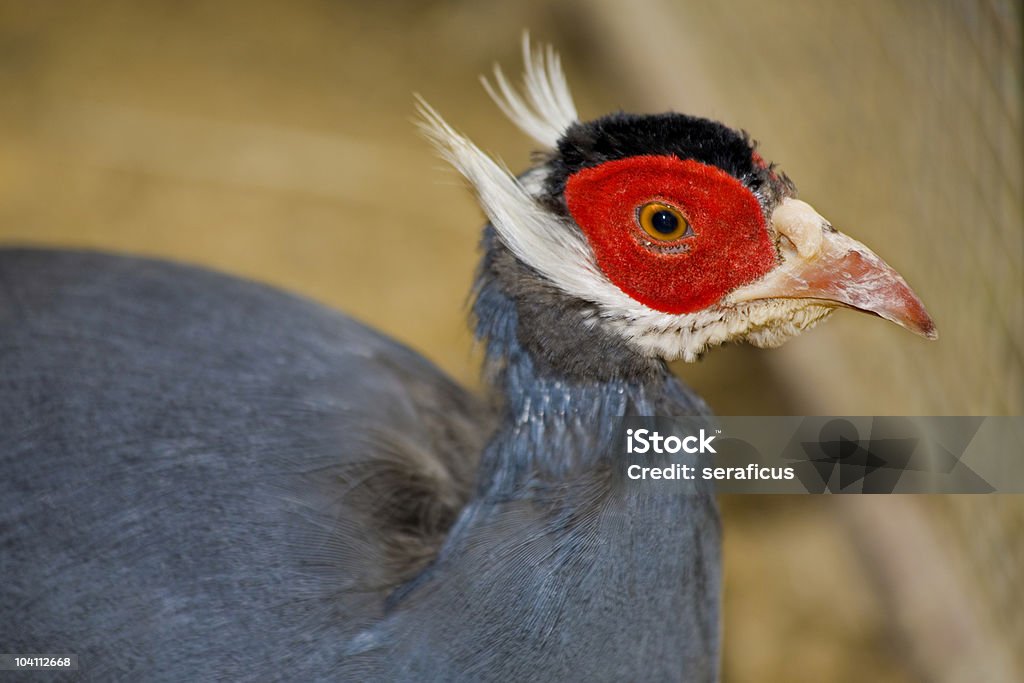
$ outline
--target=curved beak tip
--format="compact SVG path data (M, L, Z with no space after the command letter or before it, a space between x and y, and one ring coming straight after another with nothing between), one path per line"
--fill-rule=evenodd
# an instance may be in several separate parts
M933 321L923 309L921 309L922 316L913 319L897 320L892 320L906 329L928 340L933 341L938 340L938 331Z
M939 332L935 327L935 323L932 322L932 318L929 318L926 324L920 328L920 332L921 336L930 341L934 341L939 338Z
M871 293L858 307L865 311L875 313L928 340L936 340L938 336L936 325L919 298L902 277L878 258L876 267L880 276L878 284Z

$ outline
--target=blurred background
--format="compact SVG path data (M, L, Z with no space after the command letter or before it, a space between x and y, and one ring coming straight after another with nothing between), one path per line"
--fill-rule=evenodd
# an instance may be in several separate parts
M476 80L497 61L515 75L522 28L559 47L583 118L616 110L676 110L712 117L750 132L826 218L880 253L910 281L939 325L940 341L930 344L878 319L844 313L777 351L725 347L678 371L722 414L861 414L1020 415L1024 404L1024 221L1021 143L1021 3L1009 0L825 3L806 0L489 2L388 0L384 2L38 2L1 0L0 10L0 242L101 248L185 260L279 285L351 313L416 348L464 383L476 386L478 357L464 323L481 213L459 179L439 162L413 128L413 92L419 92L456 126L517 170L528 165L531 146L492 106ZM1016 496L743 497L724 499L726 567L724 679L731 683L777 681L1022 681L1024 673L1024 500Z

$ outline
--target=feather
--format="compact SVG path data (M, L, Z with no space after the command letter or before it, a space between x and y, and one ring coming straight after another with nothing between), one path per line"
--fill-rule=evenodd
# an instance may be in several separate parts
M524 32L522 43L524 66L523 80L525 95L518 93L510 83L499 65L494 65L494 85L485 77L481 77L484 88L505 115L526 134L548 149L556 148L559 140L567 129L578 121L578 115L557 52L549 45L534 48L531 44L528 32Z

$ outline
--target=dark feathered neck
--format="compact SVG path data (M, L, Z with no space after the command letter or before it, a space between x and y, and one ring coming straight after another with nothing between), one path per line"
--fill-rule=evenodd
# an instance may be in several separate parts
M636 384L655 381L669 374L663 361L641 355L627 344L624 339L594 324L586 324L587 318L593 315L593 305L563 293L530 268L519 262L497 237L492 227L487 226L482 241L483 257L475 285L473 311L476 335L486 346L488 377L501 388L503 369L517 363L524 353L530 362L532 374L536 377L585 385L595 383L620 382Z
M614 452L616 433L624 416L706 414L706 406L673 376L663 361L643 357L603 330L584 325L580 309L584 304L560 293L516 260L488 229L484 240L485 254L476 285L474 307L477 337L486 345L487 378L502 406L501 426L482 455L479 481L484 493L508 495L538 482L565 482L588 475Z

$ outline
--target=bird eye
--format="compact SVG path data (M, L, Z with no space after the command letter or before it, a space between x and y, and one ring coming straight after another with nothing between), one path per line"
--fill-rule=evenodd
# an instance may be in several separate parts
M650 202L640 207L637 212L637 219L641 228L650 236L660 241L671 241L692 234L689 223L679 210L672 206L661 202Z

